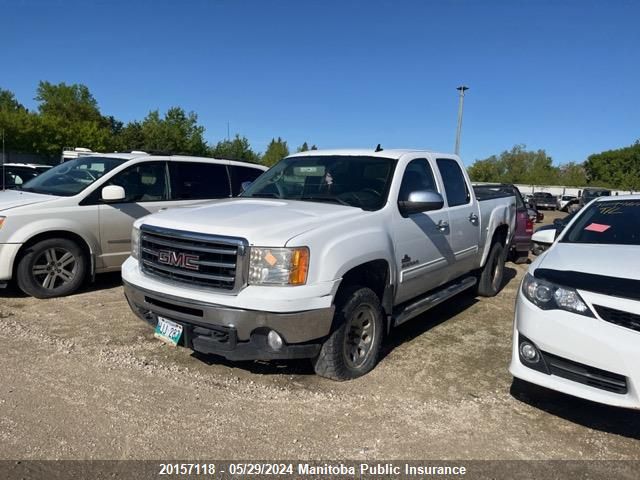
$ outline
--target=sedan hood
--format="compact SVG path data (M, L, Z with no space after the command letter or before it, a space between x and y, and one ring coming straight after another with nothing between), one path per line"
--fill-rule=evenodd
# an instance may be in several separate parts
M179 230L217 235L246 238L250 244L266 246L285 246L288 240L314 228L325 225L329 222L340 223L347 223L364 215L361 209L353 207L313 202L271 199L238 198L226 200L191 208L170 209L145 218L141 223Z
M557 243L540 257L534 265L535 269L541 268L554 270L579 272L602 276L640 280L640 272L637 261L632 260L640 258L640 246L626 245L603 245L568 243Z
M13 208L33 204L39 203L57 198L59 198L54 196L34 193L17 190L8 190L4 191L0 191L0 212Z

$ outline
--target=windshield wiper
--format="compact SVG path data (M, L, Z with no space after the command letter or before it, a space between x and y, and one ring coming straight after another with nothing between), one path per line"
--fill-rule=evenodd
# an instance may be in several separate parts
M305 195L297 198L299 200L306 200L317 201L322 202L335 203L347 206L353 207L355 206L337 197L325 196L309 195Z
M251 196L243 197L244 198L254 198L252 197L259 198L282 198L277 195L278 194L266 192L261 192L263 193L259 193L251 194Z

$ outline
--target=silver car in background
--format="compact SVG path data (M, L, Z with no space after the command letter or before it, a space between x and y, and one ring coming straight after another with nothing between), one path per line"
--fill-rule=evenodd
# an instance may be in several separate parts
M267 167L249 163L209 158L128 153L81 157L59 165L25 183L20 190L0 191L0 288L14 278L21 290L39 299L67 295L75 291L88 279L99 273L119 270L130 251L132 223L138 218L167 208L185 206L238 195L243 183L254 181Z

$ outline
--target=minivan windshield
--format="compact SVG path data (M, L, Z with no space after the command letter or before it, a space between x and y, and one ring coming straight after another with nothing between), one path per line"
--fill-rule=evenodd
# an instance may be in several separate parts
M340 204L368 210L379 210L386 202L388 193L396 161L388 158L363 156L303 156L286 158L259 177L240 197L271 198Z
M561 240L564 243L583 243L617 245L640 245L640 200L621 200L617 201L598 201L593 203L582 212Z
M77 194L92 184L105 174L126 162L126 159L122 159L109 157L88 156L65 162L50 169L22 185L21 190L36 193L60 196L72 196Z

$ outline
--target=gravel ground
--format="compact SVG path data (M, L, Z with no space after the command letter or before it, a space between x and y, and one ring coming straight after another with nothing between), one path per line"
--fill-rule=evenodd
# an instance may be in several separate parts
M26 297L11 288L0 294L0 459L257 459L342 459L365 460L390 459L640 459L640 412L606 407L545 390L514 385L508 371L514 298L526 265L508 264L506 287L493 299L477 299L464 294L395 330L388 339L382 361L373 372L355 381L338 383L314 376L307 362L231 363L215 357L199 356L184 348L171 348L153 338L152 329L129 312L118 275L101 275L97 283L78 295L45 301Z

